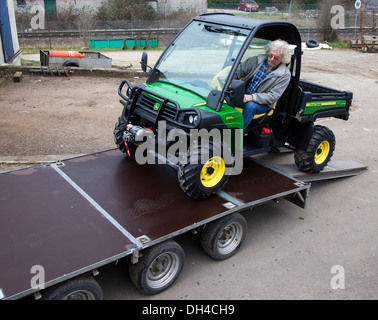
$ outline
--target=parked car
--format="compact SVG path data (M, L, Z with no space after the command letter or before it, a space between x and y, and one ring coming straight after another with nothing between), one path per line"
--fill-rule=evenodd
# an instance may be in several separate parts
M243 10L247 12L257 12L259 11L259 7L257 3L255 1L245 0L241 0L238 5L238 10Z

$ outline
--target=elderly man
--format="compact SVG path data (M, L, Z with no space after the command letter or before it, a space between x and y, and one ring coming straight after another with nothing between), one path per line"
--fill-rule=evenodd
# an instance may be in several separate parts
M244 78L246 85L246 91L244 97L244 108L243 112L244 122L244 129L246 129L252 120L255 114L263 113L267 112L268 108L273 106L275 102L279 99L287 87L289 83L291 75L285 64L290 63L290 53L288 43L282 40L275 40L265 47L267 53L249 58L241 64L236 72L235 78L239 79Z

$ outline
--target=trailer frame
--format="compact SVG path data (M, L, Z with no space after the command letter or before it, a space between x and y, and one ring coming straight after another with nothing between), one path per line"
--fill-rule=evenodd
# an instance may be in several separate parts
M141 166L131 159L124 156L119 150L112 149L101 152L72 158L0 174L0 228L4 228L0 233L0 299L17 299L34 294L35 298L40 298L43 294L43 290L87 273L97 274L97 268L126 257L130 257L130 263L137 264L145 249L149 249L189 231L196 233L216 221L269 202L285 199L304 209L311 185L282 171L251 158L245 160L245 168L242 175L232 176L227 187L208 200L195 200L186 196L176 184L175 171L168 165L153 165ZM51 263L57 274L37 286L32 287L28 282L33 276L23 265L21 257L28 255L30 251L42 257L47 265ZM151 179L151 185L160 180L160 188L157 193L141 186L133 186L132 182L133 176ZM56 256L57 253L66 241L71 242L71 247L62 253L62 257ZM56 250L44 257L44 251L48 252L50 244ZM28 217L22 208L31 209L33 213ZM16 288L16 282L23 277L23 283ZM82 258L84 264L77 269L76 265ZM251 190L257 186L256 194L251 194ZM36 227L46 222L45 228ZM164 290L173 284L174 280L169 286L160 289ZM33 260L34 256L30 255L28 259ZM131 181L125 181L126 175ZM20 230L13 234L11 230ZM93 262L87 264L87 258ZM40 190L47 190L44 195ZM24 200L21 204L19 198Z

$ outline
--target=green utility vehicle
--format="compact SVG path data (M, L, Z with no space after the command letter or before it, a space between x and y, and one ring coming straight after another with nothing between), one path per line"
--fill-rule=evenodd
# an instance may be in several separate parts
M120 150L139 161L150 163L148 155L154 153L157 163L168 161L178 169L178 178L181 188L191 197L201 199L211 196L225 185L231 174L241 174L243 158L285 147L293 149L295 162L300 170L311 173L321 172L334 153L335 139L333 132L325 126L313 125L318 118L331 117L348 120L352 97L351 92L332 89L300 80L301 60L301 38L297 27L289 22L255 20L222 13L199 15L180 31L167 47L152 69L147 64L147 54L143 53L141 64L144 71L150 68L147 83L132 85L126 80L122 82L118 90L124 109L115 126L114 133L115 142ZM255 116L250 126L245 131L242 113L245 84L242 80L233 79L239 64L249 57L263 53L266 45L277 38L288 42L292 51L291 61L287 66L291 73L291 80L283 95L267 113Z

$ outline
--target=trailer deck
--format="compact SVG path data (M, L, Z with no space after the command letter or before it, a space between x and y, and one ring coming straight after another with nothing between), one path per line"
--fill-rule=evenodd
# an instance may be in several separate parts
M251 159L245 159L242 175L232 176L226 187L216 195L206 200L195 200L189 197L179 188L176 170L168 165L138 165L134 160L124 156L119 150L109 150L98 153L0 174L0 299L16 299L34 293L41 288L31 286L31 280L35 274L31 271L34 266L42 266L44 270L44 286L48 287L127 256L136 262L139 251L233 213L242 211L275 199L285 198L304 208L310 185L282 172Z

